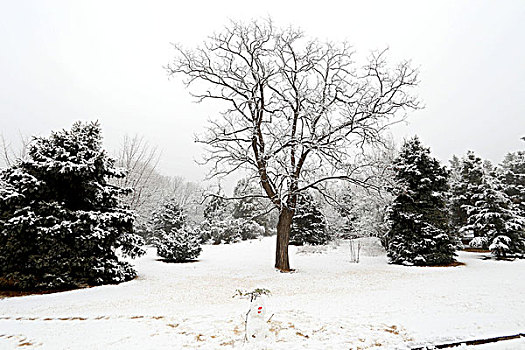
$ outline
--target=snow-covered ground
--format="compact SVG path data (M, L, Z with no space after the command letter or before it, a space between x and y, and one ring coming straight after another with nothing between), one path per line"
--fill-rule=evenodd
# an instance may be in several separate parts
M216 349L236 347L250 349L405 349L418 346L515 334L525 332L525 279L523 275L525 261L504 261L482 260L484 254L460 252L458 258L466 266L425 268L388 265L386 257L376 243L369 241L363 250L359 264L350 263L348 242L323 248L290 248L291 264L297 271L293 273L280 273L273 269L274 237L231 245L205 246L198 262L174 264L157 261L154 251L135 261L139 277L127 283L59 293L0 299L0 349L27 348L56 349L170 349L197 348ZM244 344L244 316L249 308L249 301L232 297L237 289L251 290L255 288L267 288L273 294L265 300L268 318L266 338L257 337ZM475 349L525 349L524 338L510 341L468 348Z

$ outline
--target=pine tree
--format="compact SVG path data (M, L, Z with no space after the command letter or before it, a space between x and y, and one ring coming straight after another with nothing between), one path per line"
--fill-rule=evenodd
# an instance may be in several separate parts
M273 227L275 223L271 221L271 215L266 212L268 207L272 208L271 203L269 203L267 198L263 197L261 188L257 182L250 178L246 178L238 181L233 194L237 199L233 201L232 216L235 219L242 219L247 221L246 225L253 225L248 222L252 221L264 228L264 234L270 235Z
M241 218L245 219L250 220L257 216L261 210L261 203L259 203L259 198L255 197L251 197L248 195L261 195L261 190L247 179L240 179L234 188L233 195L234 197L238 197L241 199L236 199L233 204L232 216L237 219L237 218Z
M157 254L169 261L180 262L195 259L201 252L201 248L198 235L185 225L185 216L181 207L172 199L167 201L162 207L154 212L151 223L153 234L153 244L157 249Z
M354 221L357 219L356 214L356 199L351 187L347 186L342 189L340 194L337 199L338 206L336 207L337 219L334 226L337 231L338 236L341 238L352 238L356 234L354 231Z
M418 138L415 137L405 142L398 157L393 161L397 179L402 186L396 190L396 195L389 216L391 226L388 235L388 242L387 253L391 263L410 265L430 265L447 264L454 261L454 247L452 238L448 235L449 227L446 206L446 197L448 173L446 169L440 165L438 160L430 156L430 150L422 146Z
M227 201L223 198L219 192L216 196L212 196L208 201L204 209L204 218L209 221L222 220L226 218L231 215L229 207Z
M450 212L451 228L454 235L458 237L462 234L464 225L466 227L469 214L468 210L472 211L475 206L476 197L481 193L484 180L487 175L481 158L477 156L472 151L468 151L466 156L462 158L458 165L457 161L457 157L451 161L453 171L451 176L449 207ZM478 232L472 232L475 238L479 236Z
M123 173L114 168L114 162L101 148L102 141L100 125L96 122L85 124L76 122L70 131L53 132L50 137L36 137L31 143L27 159L1 172L0 201L0 287L12 289L55 289L123 282L135 278L135 272L130 264L118 260L116 248L121 248L123 253L133 257L142 254L141 239L132 233L133 216L131 212L118 206L118 196L130 191L108 184L108 178L121 177Z
M157 254L168 261L178 262L182 262L195 259L199 256L202 250L198 236L187 227L179 229L172 229L171 231L167 232L162 231L158 233L155 239L154 244L157 249Z
M517 207L512 205L510 198L506 195L500 182L494 177L487 177L481 187L482 191L474 196L475 205L469 208L469 215L466 226L462 229L468 233L475 233L482 248L489 249L498 257L504 257L508 254L525 253L525 219L520 216Z
M155 237L157 233L161 232L168 233L173 230L179 230L185 225L186 219L182 209L175 200L171 199L165 202L161 207L153 212L151 220L149 222L150 229L152 232L153 237Z
M512 204L516 206L520 216L525 218L525 150L512 153L508 153L503 161L501 165L501 171L499 176L504 187L504 192L508 195L512 202Z
M299 198L292 224L290 234L290 245L304 245L304 244L319 245L326 244L331 238L326 227L326 220L322 212L319 210L318 205L311 194L307 193L303 193Z

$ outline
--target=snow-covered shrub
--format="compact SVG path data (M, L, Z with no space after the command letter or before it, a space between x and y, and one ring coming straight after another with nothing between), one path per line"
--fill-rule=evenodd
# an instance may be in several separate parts
M202 243L212 244L216 245L221 244L228 244L235 243L241 241L240 233L236 230L232 230L227 220L204 220L198 228L198 232L200 233L200 238Z
M231 214L234 219L242 219L255 222L264 228L263 236L271 236L274 232L276 224L276 216L267 212L269 207L273 205L269 200L270 199L264 197L262 189L259 184L260 179L246 178L238 181L238 182L234 189L233 195L236 199L232 201L232 210Z
M504 257L511 251L509 246L511 245L511 239L506 236L502 235L494 238L491 245L490 244L489 248L492 253L493 254L498 257Z
M265 229L263 226L252 220L240 219L232 220L232 226L236 227L240 234L242 240L254 239L264 235Z
M396 196L389 217L391 225L388 235L387 255L392 263L410 265L434 265L451 263L455 256L453 240L449 235L449 220L446 208L446 197L448 172L440 164L438 160L430 156L430 150L422 146L418 138L414 137L404 143L399 156L395 160L393 164L397 179L401 185L396 191Z
M221 244L226 244L235 243L244 240L253 239L261 236L264 232L264 227L251 220L229 218L224 220L206 220L200 225L199 230L202 243Z
M328 243L332 238L327 229L326 224L326 219L323 213L319 210L319 206L314 199L312 195L308 193L304 193L299 197L296 210L294 215L290 232L290 245L302 245L306 244L317 245L322 245Z
M148 243L153 243L157 237L159 237L162 233L166 234L172 231L181 229L186 224L186 218L182 209L174 199L168 199L159 207L154 211L151 218L148 222L149 229L147 229L148 233L146 239Z
M157 249L157 254L168 261L181 262L194 259L198 257L202 250L198 236L193 232L186 228L187 229L173 229L168 232L161 231L156 236L154 240L154 245Z
M205 206L203 214L205 219L209 221L220 221L225 219L230 216L231 208L227 200L223 198L219 192L218 194L210 197L207 202Z
M175 199L170 199L154 212L153 217L150 221L152 232L152 243L157 249L157 254L169 261L179 262L194 259L199 255L201 251L200 240L198 234L191 230L185 224L185 216L182 209L178 204Z
M469 246L470 248L481 249L487 246L487 239L484 237L475 237L469 242Z
M101 148L101 131L98 123L83 124L78 122L68 131L53 132L50 137L36 137L29 147L28 158L1 172L0 201L0 287L14 289L56 289L121 282L135 278L135 272L129 263L118 261L116 250L132 257L143 253L140 238L132 234L133 216L131 212L118 206L118 196L129 191L107 183L109 177L120 177L125 175L113 167L114 162Z

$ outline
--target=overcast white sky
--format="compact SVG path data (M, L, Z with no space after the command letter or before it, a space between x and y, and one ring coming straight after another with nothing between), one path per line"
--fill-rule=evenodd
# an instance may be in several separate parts
M417 133L439 159L446 161L453 154L463 154L471 148L483 157L499 162L506 152L525 148L520 136L525 136L525 1L360 1L291 1L277 0L253 1L18 1L0 0L0 132L14 141L18 132L26 135L47 134L54 129L69 128L75 120L99 120L103 128L106 148L116 150L124 134L140 134L163 150L161 170L166 175L179 175L198 182L205 171L193 162L202 152L200 146L193 143L193 135L202 131L208 117L216 116L217 106L195 104L179 80L169 80L163 67L174 55L169 42L180 42L189 46L196 46L208 35L226 25L229 18L243 20L271 16L276 24L282 26L293 25L301 27L308 35L322 39L339 40L348 39L360 54L389 46L393 58L409 58L421 70L419 94L427 108L409 115L408 124L394 129L396 139Z

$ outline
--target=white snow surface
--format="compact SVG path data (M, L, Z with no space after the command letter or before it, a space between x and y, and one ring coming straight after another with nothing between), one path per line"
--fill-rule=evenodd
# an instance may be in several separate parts
M360 263L351 263L348 241L317 249L290 247L290 260L295 273L280 273L273 268L275 237L229 245L205 246L198 261L178 264L159 261L151 248L144 257L134 261L139 276L135 280L125 283L44 295L35 295L0 299L0 349L30 348L47 349L208 349L399 349L507 335L525 332L525 279L523 275L525 260L507 261L482 260L485 254L459 251L458 261L467 265L454 267L413 267L389 265L385 254L375 241L368 239L363 246ZM273 294L264 300L269 320L266 337L244 342L244 318L250 306L249 301L232 297L237 289L253 290L266 287ZM482 346L459 347L463 349L525 349L524 338Z

